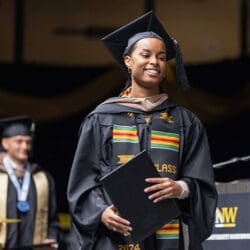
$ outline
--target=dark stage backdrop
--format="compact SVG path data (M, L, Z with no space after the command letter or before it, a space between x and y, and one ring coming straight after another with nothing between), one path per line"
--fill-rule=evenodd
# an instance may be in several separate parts
M99 103L106 98L118 94L124 83L125 79L120 70L113 66L84 68L76 67L62 67L47 65L0 65L0 117L25 114L33 118L36 122L36 133L34 144L33 160L39 163L49 171L55 177L58 202L60 212L68 212L68 207L66 197L66 191L69 174L78 138L79 127L86 114ZM195 65L187 65L187 71L190 81L193 86L192 90L182 93L173 84L175 79L171 74L171 66L169 66L169 77L167 81L168 87L163 87L174 100L188 108L198 115L206 127L211 148L212 160L216 163L227 160L233 157L249 155L249 118L250 102L249 98L250 88L250 77L249 72L250 60L247 58L243 60L225 61L213 64ZM231 176L235 173L238 178L247 176L246 172L241 173L239 168L233 168L229 170ZM224 175L220 173L220 178Z

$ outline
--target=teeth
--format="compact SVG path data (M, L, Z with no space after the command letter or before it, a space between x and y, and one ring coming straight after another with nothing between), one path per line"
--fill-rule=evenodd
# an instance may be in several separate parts
M159 75L157 74L159 74L158 70L150 69L148 70L147 70L149 74Z

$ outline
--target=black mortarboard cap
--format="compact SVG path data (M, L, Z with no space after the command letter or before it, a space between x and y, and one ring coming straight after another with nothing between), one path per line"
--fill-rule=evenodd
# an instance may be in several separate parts
M167 60L171 59L176 58L176 73L178 82L181 88L185 89L189 88L188 80L187 78L179 45L177 41L169 36L158 19L156 17L152 11L150 11L140 17L116 30L102 38L101 40L117 62L127 76L129 76L127 68L124 62L124 53L127 46L130 38L138 33L149 31L151 31L155 33L162 38L165 43L167 54Z
M14 117L9 117L0 119L0 123L1 133L0 137L2 138L11 137L19 135L28 136L33 136L34 131L35 129L35 125L34 123L29 117L25 116L16 116Z

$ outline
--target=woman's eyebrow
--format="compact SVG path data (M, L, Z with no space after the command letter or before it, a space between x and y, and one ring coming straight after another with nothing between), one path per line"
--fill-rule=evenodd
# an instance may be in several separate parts
M148 49L142 48L141 50L146 52L150 52L150 50Z
M143 48L140 50L147 52L151 52L151 50ZM163 53L166 54L166 51L162 50L164 51L160 51L159 54Z

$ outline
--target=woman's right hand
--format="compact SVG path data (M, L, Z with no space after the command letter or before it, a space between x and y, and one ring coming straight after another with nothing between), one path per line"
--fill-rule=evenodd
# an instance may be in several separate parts
M101 219L101 220L106 227L110 230L121 233L122 234L125 236L129 236L131 231L132 231L132 226L131 228L130 223L128 220L124 219L118 215L118 212L114 206L115 205L111 205L106 208L102 214Z

